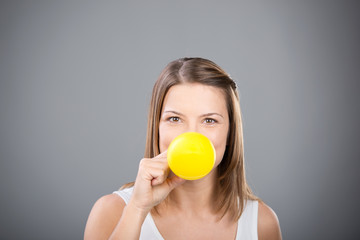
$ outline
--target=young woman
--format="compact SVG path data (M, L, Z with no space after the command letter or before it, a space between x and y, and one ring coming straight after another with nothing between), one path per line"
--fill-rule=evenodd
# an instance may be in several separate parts
M224 70L211 61L200 58L182 58L169 63L159 77L153 89L148 121L145 157L140 162L137 176L134 183L123 186L120 190L99 199L95 204L89 216L84 235L84 239L122 239L126 240L137 239L182 239L186 240L219 239L223 240L246 239L281 239L281 233L277 216L269 206L252 194L245 177L242 124L239 99L235 83ZM175 137L184 132L199 132L210 139L216 151L216 160L212 171L202 179L189 181L177 177L169 170L166 154L168 146Z

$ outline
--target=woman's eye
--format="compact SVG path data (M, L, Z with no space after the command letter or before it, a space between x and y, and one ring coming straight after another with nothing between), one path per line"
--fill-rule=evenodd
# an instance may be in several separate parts
M180 118L178 117L171 117L167 119L171 122L179 122L180 120Z
M207 124L212 124L216 123L216 120L208 118L207 119L206 118L204 122Z

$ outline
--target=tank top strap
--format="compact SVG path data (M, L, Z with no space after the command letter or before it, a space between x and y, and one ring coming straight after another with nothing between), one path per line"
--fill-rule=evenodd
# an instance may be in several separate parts
M116 194L122 198L126 204L128 204L130 200L132 192L133 192L133 187L129 188L126 188L121 190L115 191L112 193Z
M141 228L141 231L139 240L164 240L157 228L153 219L151 215L151 213L148 213ZM115 191L112 193L116 194L122 198L126 204L128 204L130 200L132 192L133 192L133 187L129 187L131 188L120 189L122 190Z
M257 240L258 238L257 230L258 210L258 201L251 200L247 200L244 210L239 220L238 221L238 225L236 237L236 240L244 239L249 240Z

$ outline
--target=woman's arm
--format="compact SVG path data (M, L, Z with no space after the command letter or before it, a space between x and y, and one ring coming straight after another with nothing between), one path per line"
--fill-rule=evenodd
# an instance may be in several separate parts
M89 215L86 225L84 235L84 240L97 239L109 239L116 226L121 218L126 205L122 198L115 194L110 194L100 198L94 205Z
M261 240L280 240L282 239L280 227L278 219L276 213L268 206L264 203L263 202L259 202L258 215L258 239Z
M84 235L84 239L122 239L126 240L139 239L141 228L146 216L153 207L161 202L169 193L173 189L186 181L176 176L168 178L169 170L168 164L166 156L166 151L153 158L146 158L142 159L139 165L138 173L131 198L127 206L122 198L114 194L107 195L99 199L95 204L89 216Z
M141 227L146 217L147 213L138 209L130 203L126 205L122 198L115 194L109 194L99 199L94 205L90 213L85 229L84 238L85 240L96 239L112 239L112 238L129 240L134 239L139 239Z
M129 203L124 209L121 218L112 234L111 235L109 239L110 240L115 239L134 240L138 240L140 236L140 233L141 227L143 223L148 212L144 212L143 210L139 209L135 206L133 204Z

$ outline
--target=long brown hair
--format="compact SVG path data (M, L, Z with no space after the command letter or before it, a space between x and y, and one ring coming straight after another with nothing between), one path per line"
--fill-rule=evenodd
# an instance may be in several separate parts
M234 220L238 220L242 213L247 200L259 200L252 192L246 181L245 174L244 157L243 136L242 121L239 98L236 84L225 71L213 62L209 60L201 58L183 58L170 62L161 73L153 88L148 117L147 134L144 158L152 158L160 154L159 145L159 123L164 100L168 91L172 86L184 83L198 83L219 88L223 91L226 100L229 117L229 129L226 149L222 160L218 167L217 181L219 192L216 199L216 211L224 215L228 212Z

